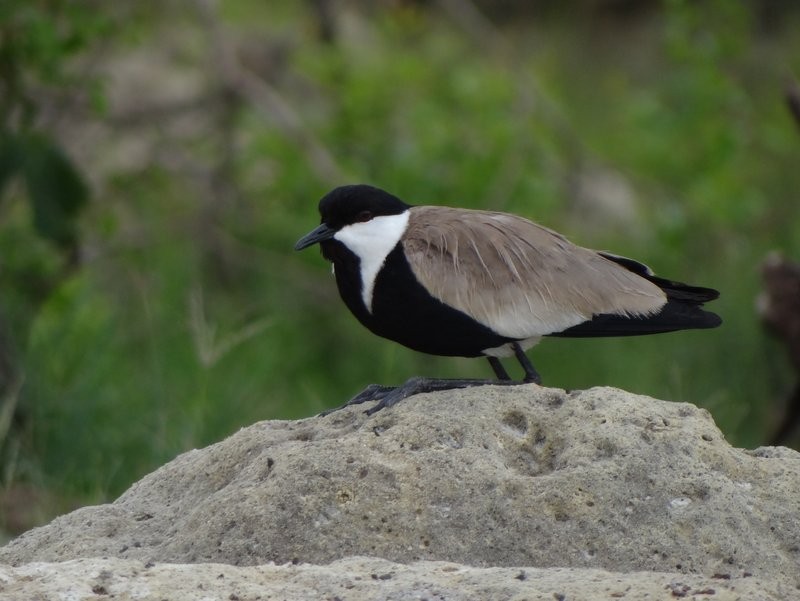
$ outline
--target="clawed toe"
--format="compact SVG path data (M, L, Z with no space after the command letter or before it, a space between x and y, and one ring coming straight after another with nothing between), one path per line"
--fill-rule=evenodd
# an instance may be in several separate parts
M319 418L325 416L345 408L349 406L362 404L367 402L376 401L380 401L398 387L387 386L376 384L370 384L363 390L345 403L338 407L326 410L318 414Z

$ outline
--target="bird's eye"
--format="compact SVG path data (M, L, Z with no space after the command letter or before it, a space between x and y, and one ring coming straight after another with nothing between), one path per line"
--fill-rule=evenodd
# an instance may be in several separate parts
M365 210L359 213L356 218L357 223L358 222L365 222L370 221L373 217L373 215L371 211Z

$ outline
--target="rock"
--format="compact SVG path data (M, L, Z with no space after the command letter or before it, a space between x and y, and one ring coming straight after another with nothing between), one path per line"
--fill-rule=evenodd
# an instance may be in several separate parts
M413 566L431 575L439 569L428 561L445 561L480 568L565 568L606 583L634 572L652 572L649 585L662 586L665 578L705 586L711 581L743 587L761 580L781 589L782 598L800 597L800 454L780 447L743 451L729 446L706 411L689 404L661 401L605 387L572 393L529 385L510 387L487 387L419 396L367 418L359 407L295 422L257 423L206 449L188 452L138 482L112 504L81 509L25 534L0 549L0 562L16 565L100 557L176 563L221 563L239 566L294 562L317 564L309 569L354 556L370 556ZM48 568L67 572L72 563Z
M428 561L400 564L381 559L356 557L340 560L324 566L304 564L275 566L238 567L222 564L148 564L135 560L107 559L82 559L59 563L30 563L18 568L0 567L0 593L4 600L67 599L74 601L106 599L254 600L259 599L339 599L345 601L373 601L381 599L408 601L424 599L453 601L496 600L534 601L618 599L641 600L704 599L710 601L734 601L745 599L764 601L786 601L791 593L776 584L752 578L721 579L700 576L637 572L623 574L585 568L474 568L451 563Z

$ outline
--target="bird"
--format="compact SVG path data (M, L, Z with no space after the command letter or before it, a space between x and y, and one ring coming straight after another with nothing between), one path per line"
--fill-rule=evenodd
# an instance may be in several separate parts
M412 378L399 387L372 384L341 407L378 400L366 413L372 414L417 393L491 384L541 383L541 378L525 352L545 337L597 337L647 335L689 329L715 328L723 322L717 314L703 309L704 303L718 299L719 291L661 278L642 262L610 253L577 246L560 234L523 217L508 213L433 205L410 205L387 191L364 183L338 186L319 200L320 225L296 241L295 251L319 244L323 257L331 263L340 296L357 320L373 333L414 350L432 355L487 358L498 380ZM499 359L513 356L519 361L525 376L519 381L513 381Z

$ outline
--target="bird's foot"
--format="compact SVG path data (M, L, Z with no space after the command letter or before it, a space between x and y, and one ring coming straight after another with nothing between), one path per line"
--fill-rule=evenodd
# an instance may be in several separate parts
M334 408L326 410L318 414L319 418L325 416L350 406L364 403L380 399L389 393L397 389L398 387L387 386L376 384L369 384L366 388L343 404Z
M526 383L507 380L473 379L438 379L419 377L409 379L402 386L395 387L372 384L340 407L325 411L318 415L324 416L349 406L374 401L379 401L364 412L368 415L372 415L384 408L390 407L407 398L416 394L489 385L510 385Z

